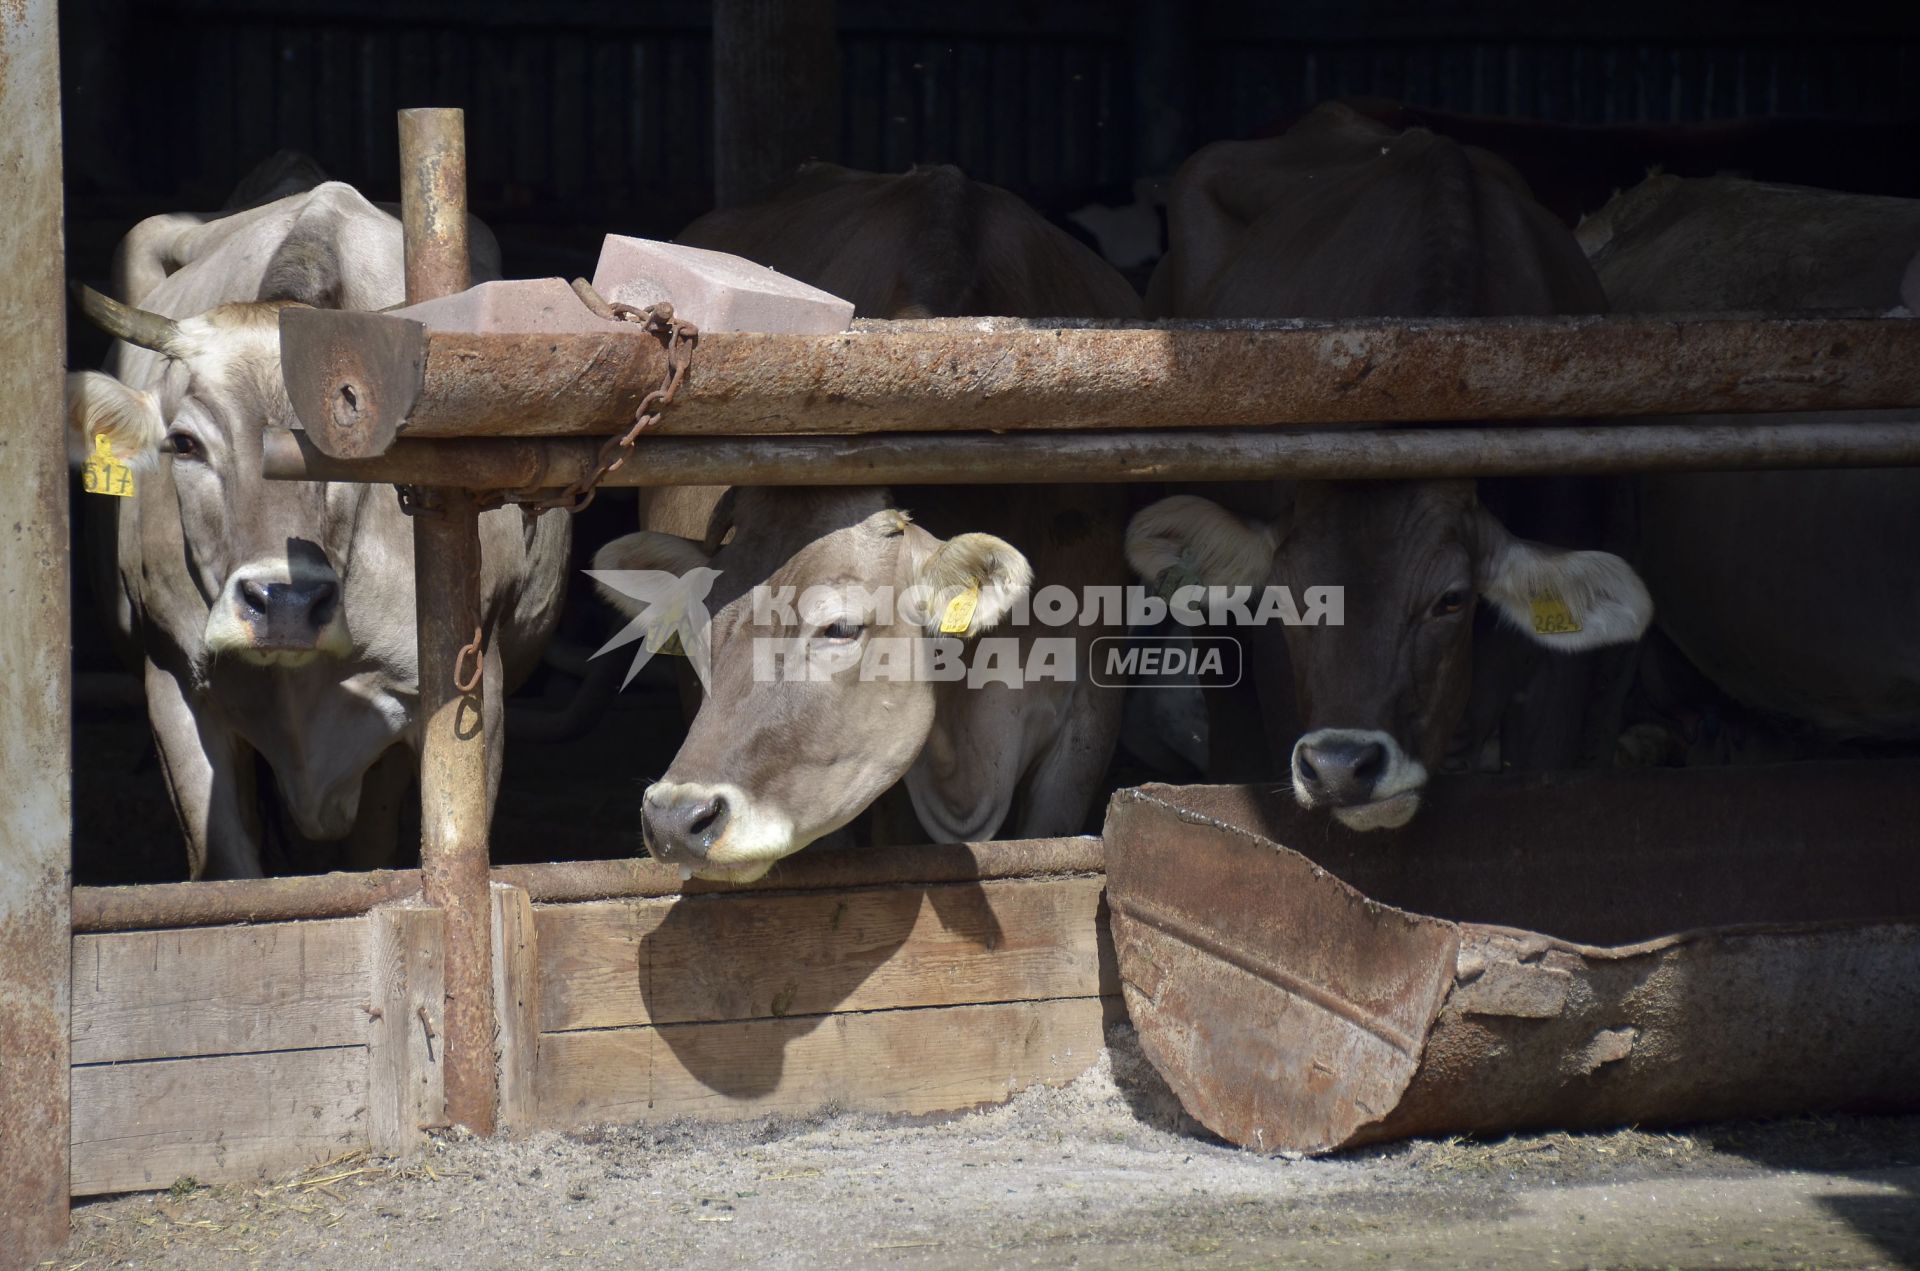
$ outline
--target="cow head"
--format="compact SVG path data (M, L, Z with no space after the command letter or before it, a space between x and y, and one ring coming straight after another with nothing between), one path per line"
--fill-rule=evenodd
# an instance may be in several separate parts
M83 289L82 304L89 316L112 335L166 359L150 389L135 389L111 375L89 371L68 376L69 449L77 464L104 438L117 458L135 468L137 481L161 481L176 494L188 568L207 608L203 649L210 660L230 657L272 667L348 657L352 651L339 574L360 496L354 485L266 481L261 474L263 430L292 425L293 416L280 375L278 317L287 302L230 303L178 321L138 310Z
M1440 762L1466 708L1471 681L1473 614L1478 603L1490 603L1508 623L1549 650L1575 652L1638 639L1652 617L1647 589L1625 561L1604 552L1563 550L1517 538L1480 504L1472 481L1299 482L1291 510L1274 523L1250 522L1205 499L1183 495L1163 500L1135 515L1126 537L1129 562L1142 577L1154 582L1179 569L1177 577L1212 586L1285 586L1295 595L1318 585L1344 588L1340 624L1289 626L1285 631L1303 732L1289 762L1294 793L1303 807L1328 809L1350 829L1398 828L1416 813L1428 772Z
M888 505L884 492L751 489L732 507L733 538L718 549L668 534L641 532L613 541L596 553L595 570L721 571L708 635L708 691L679 752L662 778L646 789L641 808L644 839L652 854L694 876L742 882L758 879L778 860L847 824L905 776L928 739L941 686L914 672L911 661L936 637L964 640L998 625L1031 584L1026 558L1005 541L980 533L940 540ZM601 590L614 606L635 617L642 608L603 580ZM946 600L962 594L972 601L971 616L956 624Z

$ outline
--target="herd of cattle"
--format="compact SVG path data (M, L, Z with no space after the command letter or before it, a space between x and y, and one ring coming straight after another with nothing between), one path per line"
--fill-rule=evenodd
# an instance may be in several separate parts
M1807 743L1920 736L1920 485L1911 469L1595 478L1266 483L1179 490L1121 486L669 489L642 499L642 529L598 548L600 569L715 570L709 684L675 760L637 809L650 852L701 877L749 881L808 844L854 829L879 843L1078 833L1103 790L1120 734L1167 718L1086 675L1022 685L843 674L816 681L756 674L757 635L852 649L872 640L1052 636L1016 598L1049 586L1344 587L1344 623L1245 631L1250 680L1207 695L1204 775L1290 779L1298 800L1356 830L1392 830L1415 816L1429 773L1449 768L1550 767L1612 761L1630 702L1654 704L1669 725L1712 691ZM277 311L290 304L375 310L402 302L401 225L345 184L324 183L230 214L151 217L128 234L114 261L115 300L88 294L86 312L117 339L106 370L69 376L69 444L78 462L103 439L137 469L134 498L88 500L92 580L128 656L143 669L147 707L194 877L259 875L265 835L344 845L340 863L359 868L393 859L418 744L412 533L385 487L263 480L263 432L296 425L278 369ZM1719 178L1648 177L1568 229L1496 154L1328 104L1274 138L1209 145L1181 167L1167 207L1168 246L1144 299L1104 260L1011 195L936 166L887 177L814 164L767 204L706 215L678 240L745 256L852 301L861 317L1341 318L1920 308L1920 202ZM486 703L498 788L502 700L538 660L565 597L571 533L565 512L527 522L510 507L483 516ZM971 614L757 613L746 593L763 584L870 594L922 584L968 588ZM499 276L492 236L475 226L474 280Z

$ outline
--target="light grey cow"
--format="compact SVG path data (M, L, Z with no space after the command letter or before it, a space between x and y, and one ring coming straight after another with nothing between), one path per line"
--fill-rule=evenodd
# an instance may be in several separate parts
M688 492L648 509L652 529L608 543L595 557L599 569L671 571L715 570L709 690L671 767L644 795L640 819L652 854L701 877L746 882L876 806L874 838L885 843L1078 833L1105 773L1120 723L1122 690L1093 683L1086 669L1099 626L1015 623L1020 600L1046 585L1117 587L1124 582L1122 492L1109 488L1034 485L1000 488L788 489ZM940 166L891 177L814 164L769 203L707 216L680 237L693 245L734 252L851 299L862 316L1133 317L1138 297L1112 268L1011 195ZM1016 685L870 677L871 652L948 644L980 656L983 638L1001 640L1024 670L1039 639L1066 639L1075 646L1076 676ZM896 600L916 586L977 598L966 615L869 605L864 598L890 588ZM825 589L825 609L755 612L751 588ZM760 652L774 647L839 670L801 681L765 677ZM613 604L634 613L631 599L609 590Z
M291 841L344 842L349 865L387 864L395 853L399 808L417 768L417 684L412 529L389 487L266 481L261 475L262 436L295 423L280 374L278 316L290 304L376 310L404 299L401 224L345 184L329 183L232 216L171 215L148 219L129 233L116 258L115 283L127 305L91 293L83 300L89 316L118 338L106 370L68 377L69 444L78 463L102 440L135 474L132 499L88 499L96 588L127 653L142 666L150 718L195 878L259 876L268 832L282 830ZM486 718L497 778L502 697L531 666L559 613L570 530L565 514L547 514L529 531L516 509L484 515L482 596L490 635L484 658ZM484 229L475 236L475 279L498 276L497 256ZM257 759L271 776L266 788L256 781Z

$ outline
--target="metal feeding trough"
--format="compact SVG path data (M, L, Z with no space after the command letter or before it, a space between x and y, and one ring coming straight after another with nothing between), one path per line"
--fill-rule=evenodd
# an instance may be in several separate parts
M1394 835L1357 835L1299 810L1284 787L1145 787L1116 794L1104 827L1112 928L1126 1000L1146 1053L1194 1117L1223 1138L1258 1151L1312 1153L1409 1136L1659 1123L1816 1110L1920 1109L1920 765L1902 760L1769 768L1525 776L1439 782L1415 823Z

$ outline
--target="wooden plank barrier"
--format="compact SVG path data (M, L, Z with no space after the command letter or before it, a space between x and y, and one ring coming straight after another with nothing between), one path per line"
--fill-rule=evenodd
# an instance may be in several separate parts
M250 1179L368 1146L369 1046L379 1047L366 1009L372 996L368 938L373 917L340 920L75 936L73 956L72 1195L168 1187L183 1175L208 1183Z
M1102 917L1102 877L1068 877L777 895L622 901L536 908L540 987L540 1122L555 1127L678 1117L733 1118L821 1109L922 1113L956 1110L1004 1098L1026 1084L1071 1080L1096 1059L1118 988Z
M854 863L793 874L794 887L537 904L509 870L495 876L491 922L500 1124L512 1132L683 1117L725 1119L828 1109L928 1114L992 1103L1031 1083L1070 1081L1097 1059L1120 1004L1099 873L1057 871L1061 850L1086 840L993 844L993 878L954 879L938 849L921 850L922 877L904 876L878 853L868 882ZM166 1188L183 1176L205 1183L254 1181L359 1149L403 1156L448 1120L444 1079L444 923L441 911L400 900L355 917L78 934L73 938L73 1194ZM1033 873L1009 868L1030 847Z

